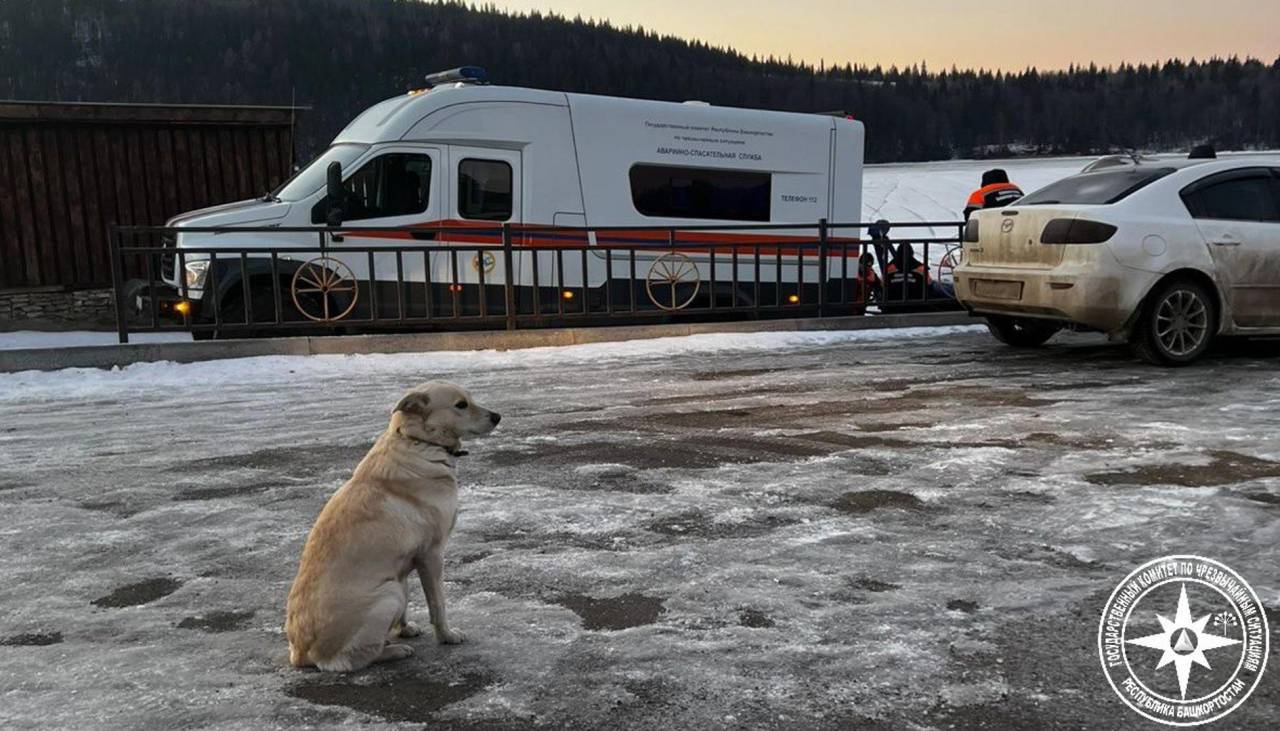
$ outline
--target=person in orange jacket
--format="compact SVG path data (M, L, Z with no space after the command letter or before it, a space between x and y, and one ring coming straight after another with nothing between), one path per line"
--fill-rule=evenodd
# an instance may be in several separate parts
M973 192L969 197L964 212L964 220L968 220L974 211L983 209L1004 207L1023 197L1024 193L1019 187L1011 183L1005 170L1001 169L993 169L983 173L981 187Z

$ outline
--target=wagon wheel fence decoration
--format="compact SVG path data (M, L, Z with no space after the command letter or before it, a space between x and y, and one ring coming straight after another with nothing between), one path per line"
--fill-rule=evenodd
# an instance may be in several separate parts
M948 248L937 264L937 281L942 282L952 282L954 279L954 271L961 262L963 255L963 250L962 246L955 245Z
M333 258L322 256L307 261L294 274L291 284L291 294L294 305L302 315L315 322L334 322L347 317L356 306L359 293L354 273L347 265Z
M646 291L651 301L660 309L671 311L683 309L693 302L700 289L701 277L697 267L689 257L683 254L674 252L661 255L651 264L646 279Z

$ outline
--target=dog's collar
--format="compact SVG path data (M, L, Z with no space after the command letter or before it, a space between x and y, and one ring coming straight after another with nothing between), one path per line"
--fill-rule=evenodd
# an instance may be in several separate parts
M460 448L455 448L421 439L415 437L407 434L401 431L399 435L407 440L413 442L420 444L438 448L443 450L452 457L459 457L468 455L470 453Z

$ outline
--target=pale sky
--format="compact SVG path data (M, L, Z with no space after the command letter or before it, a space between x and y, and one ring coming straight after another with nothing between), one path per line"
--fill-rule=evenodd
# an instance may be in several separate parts
M739 51L814 62L912 65L923 61L934 71L946 68L1056 69L1094 61L1101 66L1163 60L1173 57L1254 56L1272 63L1280 54L1280 0L1025 0L1021 2L976 0L597 0L495 0L498 7L515 11L552 10L562 15L611 20L614 25L641 25L651 30L735 48Z

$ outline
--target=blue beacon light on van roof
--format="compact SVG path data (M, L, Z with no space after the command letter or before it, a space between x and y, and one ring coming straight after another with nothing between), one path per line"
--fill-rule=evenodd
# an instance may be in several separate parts
M429 88L443 84L454 83L487 84L487 73L483 67L475 66L465 66L429 74L423 79Z

